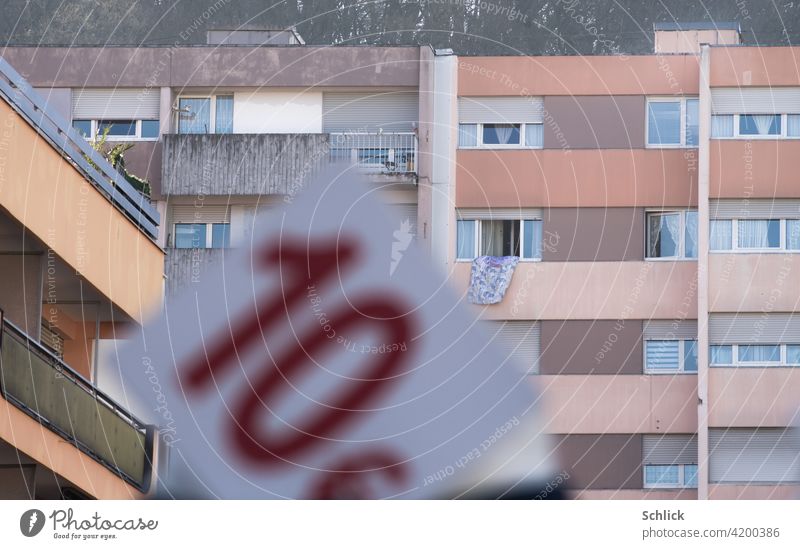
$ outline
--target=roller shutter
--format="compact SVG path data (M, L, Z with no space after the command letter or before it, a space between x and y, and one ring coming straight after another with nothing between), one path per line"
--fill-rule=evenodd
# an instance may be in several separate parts
M323 92L323 132L332 132L372 133L381 130L388 133L413 131L419 122L418 107L419 100L417 92L405 91L383 91L374 93L354 92Z
M796 429L709 429L709 478L711 482L748 483L783 483L800 481L800 440Z
M534 374L539 372L540 340L540 325L532 321L484 321L494 343L498 345L504 354L504 358L512 357L515 362L523 367L526 372Z
M72 95L72 119L140 119L159 120L160 111L160 91L156 88L118 88L114 89L74 89Z
M697 322L694 320L652 320L644 323L643 331L644 339L648 340L693 339L697 339Z
M539 97L524 97L515 96L511 97L459 97L459 123L543 123L543 99Z
M800 315L773 313L768 314L756 313L746 314L724 313L716 313L709 316L709 343L716 344L763 343L768 344L791 343L800 343Z
M643 465L685 465L698 463L698 453L697 436L693 434L657 435L644 434L643 439Z
M800 87L778 87L766 88L754 87L736 88L712 88L711 93L711 100L712 114L767 114L800 113Z
M230 213L228 205L223 205L203 204L201 208L191 204L189 205L176 205L172 206L172 223L230 223Z
M499 220L542 219L542 209L538 208L459 208L456 212L457 218L465 220L470 219Z
M401 222L408 220L410 223L410 230L415 236L419 234L417 222L417 214L418 208L417 204L390 204L389 208Z
M796 218L800 217L800 200L786 200L752 199L743 200L737 199L710 200L710 218L715 219L741 219Z

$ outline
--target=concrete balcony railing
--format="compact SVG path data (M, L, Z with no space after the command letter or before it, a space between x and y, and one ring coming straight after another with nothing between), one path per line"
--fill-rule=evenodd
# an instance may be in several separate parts
M225 195L292 194L323 165L336 160L356 163L371 173L394 175L414 174L416 170L417 141L415 133L336 133L327 134L172 134L164 136L162 172L162 194L167 195Z
M0 315L0 388L3 398L49 429L142 492L149 491L153 463L155 430L139 421L70 367Z
M182 289L198 285L201 283L203 273L210 267L222 261L225 252L231 253L231 249L217 248L167 248L165 262L166 290L167 295L173 295Z

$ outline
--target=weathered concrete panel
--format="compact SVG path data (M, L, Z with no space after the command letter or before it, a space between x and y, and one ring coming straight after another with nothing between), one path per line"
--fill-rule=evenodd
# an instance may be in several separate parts
M189 248L185 249L169 248L166 252L165 264L166 290L167 297L173 295L181 290L192 287L199 288L206 270L210 267L222 261L225 253L231 253L230 249L215 248L211 249L201 248Z

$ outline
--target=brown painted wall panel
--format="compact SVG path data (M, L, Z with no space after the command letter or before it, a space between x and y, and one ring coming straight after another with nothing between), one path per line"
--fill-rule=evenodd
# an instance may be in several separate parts
M605 150L462 150L457 151L456 182L456 207L684 207L697 205L697 173L696 150L663 149Z
M643 370L642 357L642 320L617 321L613 320L546 320L541 322L541 337L540 374L545 375L574 374L624 374L641 375Z
M717 140L710 140L710 198L796 198L799 193L797 179L797 161L800 156L800 140Z
M163 146L162 142L148 141L135 142L133 147L124 153L125 165L129 172L148 180L152 189L151 198L156 199L161 196L161 186L162 154Z
M797 69L800 52L800 47L746 47L738 46L725 48L721 47L711 48L710 81L711 86L795 86L800 85L800 74Z
M544 98L545 122L543 129L544 135L544 148L570 148L574 149L587 148L625 149L645 147L645 96L618 96L548 96Z
M459 57L459 96L526 95L662 95L698 94L699 58L694 55L646 55L642 56L547 56Z
M627 261L644 259L644 208L615 208L548 208L543 211L543 261Z
M566 435L554 438L561 466L570 476L567 482L567 488L571 490L592 489L643 489L642 458L642 435L614 435Z

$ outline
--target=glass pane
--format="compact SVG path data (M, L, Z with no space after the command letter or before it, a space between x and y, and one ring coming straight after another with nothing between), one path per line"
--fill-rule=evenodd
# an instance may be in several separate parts
M698 465L684 465L684 486L689 487L697 487L697 475Z
M92 137L91 132L92 120L73 120L73 128L79 132L79 133L85 137Z
M218 223L212 225L212 248L226 248L230 247L230 225L226 223Z
M175 224L175 248L206 248L206 224Z
M649 486L662 485L677 485L679 481L679 465L645 465L645 484Z
M651 370L677 371L679 366L679 341L675 340L648 340L646 343L646 369Z
M686 146L698 146L699 140L699 99L686 99L686 127L685 131L686 137Z
M184 98L179 100L179 133L186 134L196 134L209 133L210 117L210 98Z
M542 221L538 220L523 220L523 233L524 247L522 257L528 259L536 258L535 259L541 258L542 225Z
M684 346L684 371L689 372L697 372L697 344L696 340L687 340L683 342Z
M744 114L739 116L739 131L740 135L780 135L780 115L769 114L761 115L748 115Z
M534 124L528 123L525 127L525 145L529 147L543 147L543 124Z
M515 256L519 257L520 253L519 242L519 236L520 222L515 220L483 220L481 223L481 247L480 251L481 255L494 256Z
M696 211L687 211L685 219L685 245L684 256L688 258L696 258L698 245L697 239L698 231L698 216Z
M714 365L731 365L733 362L732 349L732 345L712 345L710 348L710 363Z
M136 121L130 120L101 121L98 122L98 133L101 137L108 128L108 136L136 136Z
M800 137L800 114L787 114L787 136L792 137Z
M233 132L233 114L234 100L233 96L218 96L216 99L215 126L215 133L220 134L229 134Z
M472 220L457 220L457 259L473 259L475 256L475 233L476 221Z
M738 350L738 357L740 362L750 362L757 363L776 362L780 362L780 345L739 345Z
M648 144L680 144L680 101L674 102L652 102L648 103Z
M713 115L711 118L711 137L716 138L733 137L734 119L733 115Z
M748 219L738 221L738 244L740 248L778 248L780 245L780 220L754 220Z
M787 364L791 364L796 365L800 364L800 345L787 345L786 348Z
M459 130L458 147L472 147L477 146L477 124L459 124Z
M786 247L790 250L800 250L800 220L786 220Z
M157 138L159 135L159 120L141 120L141 138Z
M483 145L518 145L520 142L520 124L483 124Z
M710 237L709 246L711 250L730 250L732 247L732 220L710 220Z
M680 214L677 213L673 214L650 214L648 217L648 257L675 257L678 255L680 232Z

